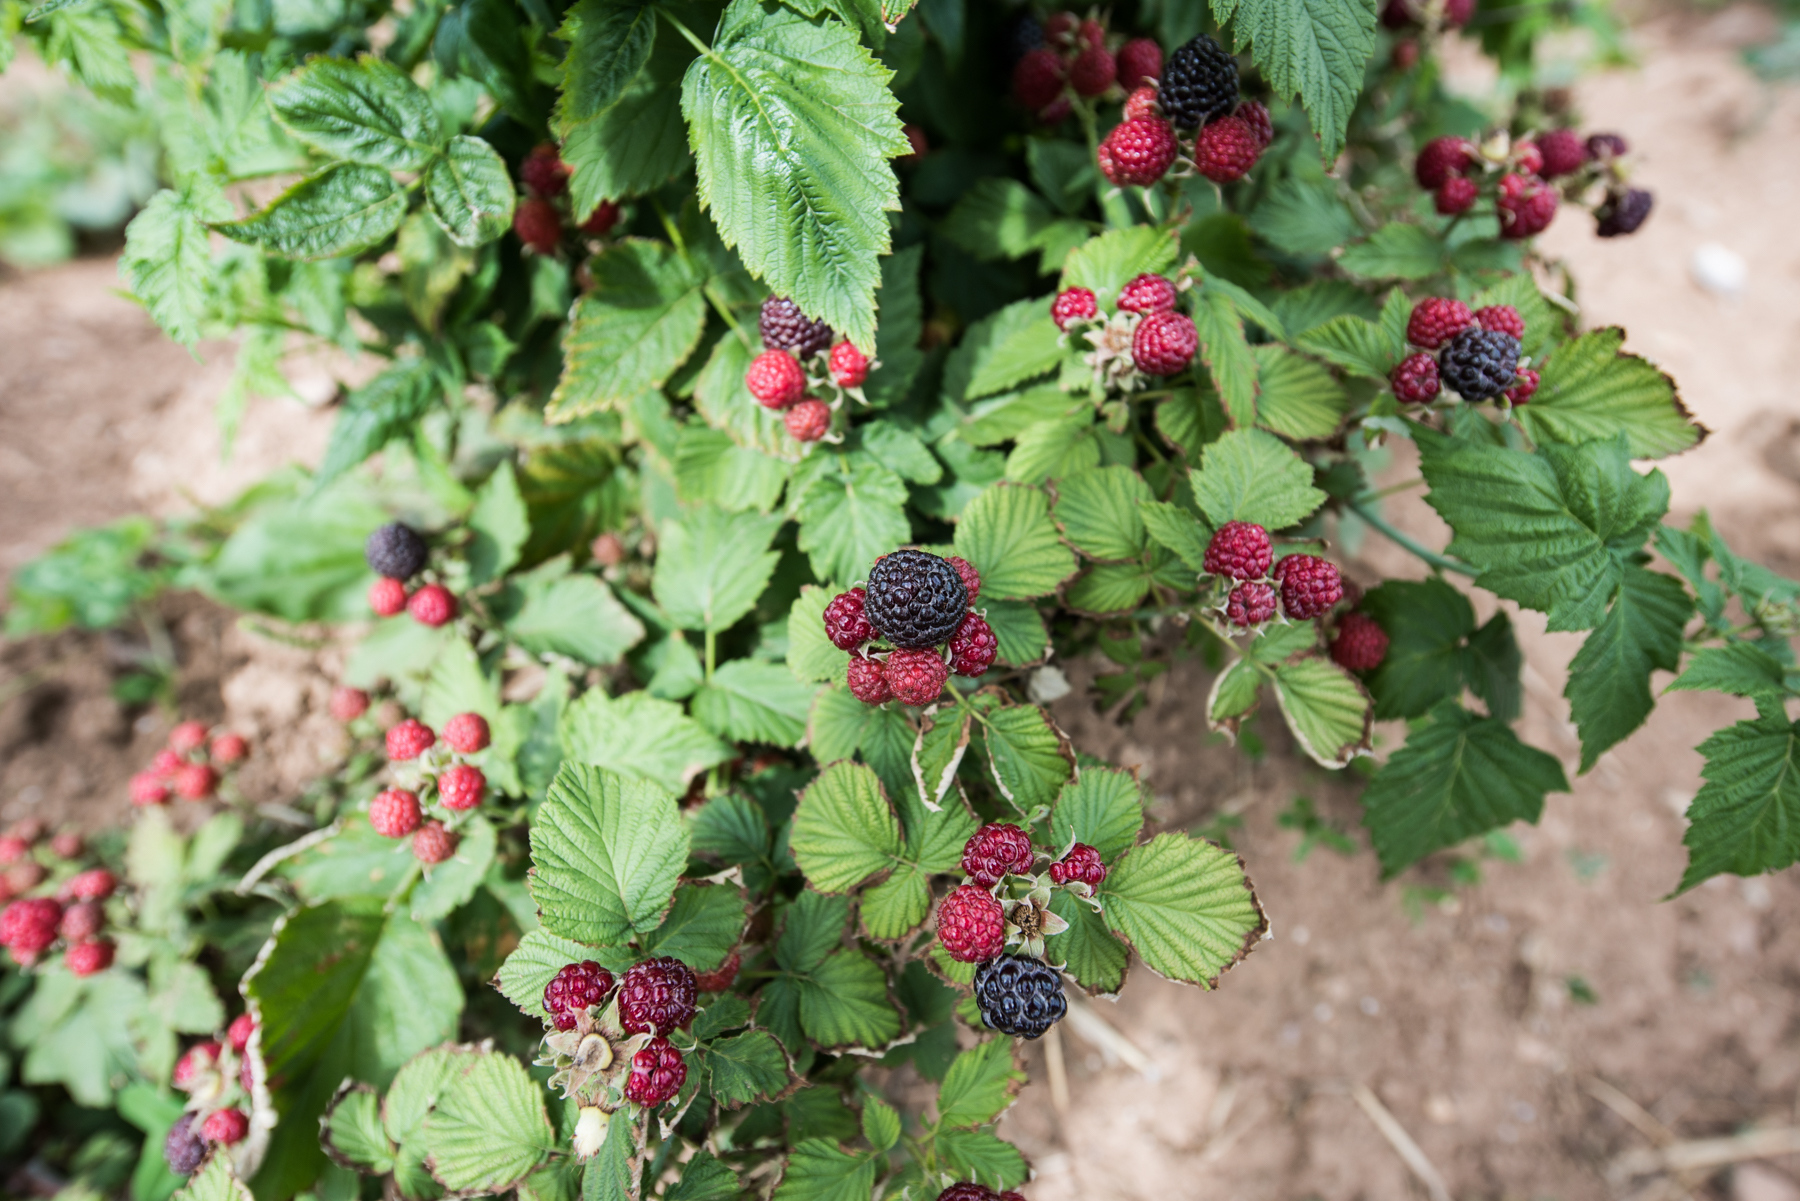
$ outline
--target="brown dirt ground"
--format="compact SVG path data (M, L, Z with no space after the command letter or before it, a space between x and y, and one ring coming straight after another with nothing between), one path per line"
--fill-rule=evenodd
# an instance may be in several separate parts
M1145 1076L1065 1023L1057 1038L1075 1105L1060 1113L1046 1084L1046 1044L1027 1052L1033 1081L1003 1125L1035 1163L1031 1201L1194 1198L1400 1198L1427 1194L1352 1095L1370 1088L1460 1198L1734 1197L1735 1201L1800 1201L1800 1156L1676 1182L1653 1178L1608 1185L1604 1165L1665 1129L1684 1139L1800 1122L1800 884L1793 875L1719 881L1665 902L1683 864L1681 811L1700 783L1694 743L1750 708L1710 695L1678 694L1518 837L1523 863L1484 862L1483 882L1408 915L1405 886L1446 884L1440 867L1381 883L1372 856L1316 849L1301 863L1276 816L1300 794L1345 829L1359 818L1353 792L1291 756L1277 722L1260 725L1271 752L1258 763L1203 736L1199 711L1207 673L1183 663L1130 726L1114 726L1071 697L1056 708L1080 747L1141 768L1157 795L1156 821L1187 827L1229 811L1275 935L1208 996L1135 972L1122 1001L1095 1009L1151 1059ZM1643 66L1587 80L1577 94L1588 125L1631 134L1659 212L1634 241L1597 242L1585 221L1565 214L1545 240L1577 273L1587 322L1626 324L1633 349L1659 360L1715 435L1701 448L1666 465L1682 517L1707 506L1745 552L1800 575L1800 405L1781 387L1800 367L1800 246L1790 228L1800 189L1800 92L1763 90L1736 67L1736 48L1770 28L1761 10L1737 7L1711 16L1656 17L1635 30ZM0 576L83 524L225 498L281 460L317 457L330 416L304 404L260 402L250 410L232 462L221 465L210 407L226 376L228 347L205 347L197 364L117 296L111 263L89 261L0 282L0 326L11 334L0 369ZM90 826L118 814L126 776L148 759L173 717L123 708L107 692L113 677L146 649L141 631L74 635L0 648L0 821L33 815ZM257 800L285 799L335 751L337 734L322 714L335 656L275 641L205 603L177 597L160 611L183 664L181 710L252 734L261 749L242 782ZM1545 634L1539 617L1520 619L1527 666L1526 738L1577 765L1560 690L1577 638ZM1749 262L1748 288L1734 301L1700 291L1688 275L1694 249L1721 242ZM1371 537L1350 564L1361 581L1421 574L1404 552ZM1396 521L1431 544L1447 534L1416 498L1391 507ZM1647 1109L1633 1125L1593 1097L1602 1080ZM299 388L314 407L332 392L322 371ZM1596 1003L1576 1003L1569 978L1585 981ZM1397 460L1391 481L1417 474Z

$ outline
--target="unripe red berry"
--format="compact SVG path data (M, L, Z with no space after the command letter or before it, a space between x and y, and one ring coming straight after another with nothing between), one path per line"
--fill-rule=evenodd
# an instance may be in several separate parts
M459 836L449 830L440 822L434 820L425 823L413 834L412 847L415 858L424 865L431 866L447 861L454 855L459 842Z
M247 1048L256 1028L255 1020L251 1014L245 1013L237 1016L230 1024L227 1031L227 1041L235 1053L243 1054Z
M1093 319L1098 312L1095 294L1091 290L1074 286L1059 293L1052 303L1052 317L1059 330L1066 330L1073 324Z
M1475 181L1461 176L1449 177L1437 190L1434 199L1434 206L1439 215L1452 216L1468 211L1475 203L1479 195L1479 188Z
M620 1025L628 1033L647 1033L664 1036L676 1029L686 1027L693 1019L696 1009L697 986L693 972L685 963L672 957L660 957L637 964L628 969L621 980L618 1000Z
M1246 582L1236 586L1227 598L1226 619L1232 625L1245 628L1258 625L1271 619L1274 615L1276 607L1276 594L1273 588L1261 582Z
M117 879L112 872L104 868L92 868L76 874L64 882L59 889L59 897L65 901L97 902L107 900L117 889Z
M745 374L746 387L760 404L771 409L783 409L797 402L804 394L806 383L804 371L792 354L782 350L767 350L758 355L751 363Z
M147 771L134 774L129 782L129 798L134 805L144 806L165 804L170 798L170 790L161 776L156 773Z
M1012 97L1027 108L1038 111L1059 97L1063 87L1065 70L1061 59L1054 51L1041 47L1025 54L1014 67L1011 82Z
M524 245L539 254L547 255L554 253L560 244L562 228L560 215L552 204L542 199L528 199L519 203L515 209L513 224L514 231Z
M1542 157L1541 174L1547 179L1570 174L1580 169L1589 159L1588 149L1577 132L1569 129L1558 129L1543 133L1537 140L1537 145Z
M1437 361L1430 353L1418 352L1409 356L1396 366L1389 378L1396 397L1403 404L1427 404L1439 395L1441 388Z
M1256 137L1260 149L1265 149L1272 143L1274 136L1272 118L1266 106L1257 101L1251 100L1242 102L1234 115L1248 126Z
M1428 350L1439 349L1456 334L1476 324L1474 317L1466 304L1457 300L1439 297L1431 297L1420 301L1414 308L1409 318L1406 330L1407 341Z
M30 853L30 845L28 841L17 836L9 835L0 838L0 865L12 864L25 858Z
M1255 165L1263 145L1255 131L1241 118L1233 116L1223 118L1203 127L1195 137L1194 162L1201 174L1216 183L1229 183L1241 178Z
M1434 138L1422 148L1415 162L1415 177L1421 188L1434 191L1441 187L1449 177L1463 173L1476 165L1477 159L1467 139L1454 136Z
M420 802L415 792L399 789L388 789L377 794L369 803L369 817L372 828L383 837L397 839L413 833L419 826L422 816Z
M787 409L783 416L783 422L790 436L802 443L818 442L830 431L831 413L830 407L820 400L808 398L800 400Z
M578 1014L582 1011L602 1004L615 983L612 973L593 960L564 965L544 988L543 1005L558 1030L572 1030L576 1027Z
M981 592L981 578L978 570L968 560L953 555L947 557L947 561L957 573L965 588L969 602L972 606Z
M1536 392L1540 379L1540 373L1533 369L1523 368L1518 371L1514 385L1505 391L1504 395L1514 406L1526 404Z
M1389 645L1389 636L1372 618L1362 613L1351 612L1339 619L1330 652L1333 661L1350 671L1369 671L1380 665Z
M1527 175L1541 175L1544 163L1544 156L1536 144L1529 141L1522 141L1513 146L1512 161L1518 171Z
M594 237L605 237L617 223L621 215L621 207L610 201L601 201L590 215L578 227L581 233Z
M105 970L113 964L116 947L111 940L100 939L92 941L79 942L69 946L64 955L64 965L74 976L81 977L93 975Z
M1120 48L1116 57L1117 80L1124 89L1130 91L1158 81L1163 67L1163 53L1157 42L1148 38L1136 38L1128 41Z
M1500 221L1502 237L1515 240L1530 237L1542 232L1553 220L1558 204L1557 193L1536 177L1507 174L1500 182L1496 206Z
M1132 278L1120 291L1117 306L1120 310L1140 314L1171 311L1176 307L1177 292L1174 284L1162 275L1145 273Z
M219 778L216 770L209 765L197 764L186 764L175 773L174 789L177 795L189 800L203 800L215 792Z
M1075 882L1097 887L1104 881L1107 871L1097 849L1087 844L1075 843L1061 860L1052 864L1048 870L1053 882L1060 885Z
M888 684L896 698L906 705L923 706L933 703L941 694L949 675L949 667L936 650L931 648L898 649L889 654L884 670Z
M407 603L407 611L418 623L434 628L443 626L456 617L458 609L456 598L442 584L427 584L414 593Z
M1160 180L1174 162L1178 148L1173 128L1165 119L1142 117L1124 121L1114 128L1100 145L1097 156L1100 168L1108 180L1117 185L1149 186Z
M1101 94L1111 87L1117 76L1117 66L1115 56L1102 45L1090 45L1079 53L1069 69L1069 81L1074 90L1083 97L1093 97Z
M852 650L876 635L865 611L866 590L860 586L837 595L827 606L823 615L823 624L829 640L839 649Z
M1130 120L1143 118L1162 119L1162 114L1157 98L1157 88L1150 86L1138 86L1126 99L1123 109L1123 120Z
M853 652L848 665L847 684L852 695L865 704L880 705L895 698L886 676L884 664L878 660Z
M537 145L521 163L520 176L523 183L534 192L543 197L554 197L565 192L571 172L560 158L557 147L548 143Z
M153 756L151 764L148 770L163 778L171 777L184 761L181 756L172 750L165 749L159 751Z
M1509 305L1494 305L1475 310L1472 317L1481 328L1508 334L1516 339L1524 339L1525 323L1517 309Z
M84 851L84 842L80 834L66 831L53 836L50 844L52 853L63 859L71 859L79 857Z
M248 741L241 736L233 733L227 733L215 737L212 742L210 752L211 757L215 762L228 765L236 763L244 759L249 751Z
M202 1128L203 1136L207 1141L227 1146L233 1145L243 1140L249 1130L249 1119L240 1109L230 1108L216 1111L207 1117Z
M436 743L436 733L417 719L407 718L388 730L385 736L386 751L389 759L395 761L407 761L417 758Z
M1183 370L1191 363L1198 348L1197 331L1191 319L1184 314L1173 312L1158 312L1145 316L1134 331L1132 345L1133 362L1141 373L1160 377L1173 375Z
M437 779L440 802L451 811L463 811L477 807L485 796L486 784L485 775L480 769L468 764L459 764L446 769Z
M206 741L207 727L203 722L189 720L179 723L171 730L168 740L169 748L179 754L186 754L198 749Z
M991 668L997 656L997 639L988 623L980 615L969 612L948 644L951 673L971 678L980 676Z
M214 1069L221 1051L221 1044L211 1040L191 1046L179 1059L173 1070L171 1081L174 1088L188 1092L202 1075Z
M627 1099L647 1108L658 1106L676 1096L684 1085L687 1074L686 1064L680 1052L666 1038L656 1037L634 1054L624 1090Z
M450 718L445 724L442 734L443 741L453 750L462 754L475 754L490 746L490 728L485 718L473 712L459 714Z
M92 901L82 901L68 906L63 912L58 925L58 934L66 941L72 944L91 940L101 933L105 926L105 915L102 905Z
M1299 554L1288 556L1276 564L1272 573L1280 585L1282 609L1290 619L1299 620L1313 618L1327 611L1342 599L1343 591L1340 573L1335 565L1315 556Z
M368 600L371 609L377 616L386 617L395 616L406 608L408 595L405 584L400 580L383 577L378 579L369 587Z
M1266 529L1260 525L1239 521L1229 521L1220 526L1211 539L1203 556L1203 570L1210 574L1240 580L1259 579L1267 575L1272 561L1272 545Z
M964 884L951 891L939 904L937 919L937 937L953 960L968 963L983 962L1001 953L1005 944L1005 918L1002 906L986 888L976 884Z
M1028 833L1014 824L994 822L982 826L966 841L961 860L963 871L970 881L984 888L990 888L1009 874L1029 874L1034 862L1034 852Z
M835 383L846 388L859 386L866 381L869 371L869 359L849 341L839 341L831 350L828 362L828 369Z

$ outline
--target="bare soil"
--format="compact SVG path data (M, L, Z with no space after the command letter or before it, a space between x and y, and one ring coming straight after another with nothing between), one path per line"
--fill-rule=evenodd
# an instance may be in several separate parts
M1514 830L1524 861L1483 860L1480 884L1453 887L1440 863L1382 882L1372 855L1317 848L1298 861L1299 835L1276 820L1298 795L1346 831L1360 819L1353 791L1294 756L1276 719L1258 722L1269 753L1256 762L1206 735L1200 709L1210 680L1198 663L1180 663L1133 723L1113 725L1074 695L1056 713L1082 748L1141 769L1158 799L1152 818L1168 827L1204 826L1226 813L1273 923L1272 936L1211 995L1175 987L1136 967L1122 1000L1092 1008L1148 1058L1148 1072L1133 1070L1109 1041L1070 1021L1026 1053L1034 1080L1003 1124L1035 1164L1030 1201L1197 1198L1399 1198L1429 1194L1368 1113L1372 1094L1459 1198L1733 1197L1736 1201L1800 1201L1800 1156L1689 1177L1607 1181L1609 1161L1653 1144L1800 1121L1800 879L1721 880L1668 900L1683 864L1681 812L1700 784L1696 742L1750 706L1703 693L1668 697L1645 728L1577 780L1577 746L1560 693L1578 638L1544 633L1541 618L1523 613L1528 739L1565 759L1574 794L1552 797L1540 826ZM1763 90L1737 66L1737 48L1771 28L1763 11L1739 6L1714 15L1654 17L1634 32L1642 67L1586 80L1577 93L1587 125L1630 135L1659 210L1635 240L1596 241L1587 220L1566 212L1545 239L1579 279L1586 322L1627 326L1631 348L1658 360L1714 435L1699 449L1665 464L1682 519L1705 506L1743 552L1800 575L1800 407L1788 385L1800 372L1800 241L1791 232L1800 190L1800 92ZM316 460L329 425L327 375L303 383L304 402L255 403L225 464L210 409L229 372L228 347L204 347L197 363L115 295L111 262L87 261L0 282L0 518L0 576L83 524L221 500L287 458ZM123 813L123 782L158 746L174 715L115 702L110 685L148 646L141 630L0 646L0 821L32 815L92 828ZM158 610L182 661L180 711L249 733L259 747L242 784L257 799L284 800L335 753L337 732L323 714L336 654L277 641L197 598L172 598ZM1733 299L1697 288L1689 266L1702 243L1721 243L1748 263L1747 286ZM1348 561L1361 582L1422 573L1405 553L1373 536ZM1396 522L1432 545L1448 534L1416 497L1390 506ZM1052 1052L1064 1061L1070 1105L1058 1106L1049 1085ZM1400 452L1388 482L1417 474Z

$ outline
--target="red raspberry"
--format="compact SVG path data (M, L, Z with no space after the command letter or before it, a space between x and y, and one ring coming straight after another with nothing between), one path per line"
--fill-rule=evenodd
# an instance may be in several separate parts
M950 670L957 675L967 677L978 677L991 668L997 655L997 639L988 623L980 616L970 611L963 619L961 624L949 642Z
M961 860L963 871L970 881L989 889L1009 874L1029 874L1034 863L1034 851L1028 834L1018 826L1006 823L987 823L966 841Z
M1502 178L1496 203L1503 238L1516 240L1534 236L1547 228L1555 216L1558 200L1556 192L1537 178L1510 174Z
M454 855L460 840L458 835L450 831L440 822L433 820L425 823L413 834L412 849L416 859L427 866L435 865L446 861Z
M1013 69L1011 87L1013 97L1027 108L1039 111L1056 100L1063 90L1065 71L1062 60L1054 51L1047 48L1039 48L1029 52L1020 59Z
M443 741L453 750L462 754L475 754L490 746L490 728L485 718L473 712L455 715L447 721L442 732Z
M422 816L419 800L415 793L401 789L387 789L377 794L369 803L369 816L371 825L377 833L384 837L394 839L406 836L418 829Z
M50 844L52 853L63 859L72 859L81 856L84 850L84 842L80 834L73 832L62 832L53 837Z
M1568 129L1559 129L1547 132L1539 136L1536 143L1542 158L1541 174L1546 179L1577 172L1589 159L1587 146L1575 131Z
M1390 29L1402 29L1416 22L1417 17L1407 0L1387 0L1380 11L1379 20L1383 27Z
M1098 20L1090 18L1081 21L1077 31L1077 46L1084 49L1090 47L1104 45L1106 33L1104 25Z
M63 912L58 925L58 934L66 941L72 944L91 940L100 934L105 926L105 914L101 905L92 901L82 901L68 906Z
M235 1052L241 1055L245 1052L256 1028L255 1020L250 1013L244 1013L235 1018L230 1024L227 1031L227 1042Z
M61 906L51 898L34 898L14 901L0 914L0 945L9 948L15 961L22 965L30 963L54 943L62 913Z
M1535 143L1528 141L1520 141L1514 148L1511 160L1518 171L1527 175L1540 175L1544 164L1544 155Z
M229 765L240 761L246 757L249 751L247 740L238 734L226 733L213 738L209 755L217 763Z
M1439 395L1441 389L1437 362L1430 354L1419 352L1406 357L1391 373L1390 382L1396 397L1403 404L1427 404Z
M1069 69L1069 81L1074 90L1083 97L1093 97L1105 92L1114 82L1117 77L1117 65L1115 56L1101 45L1091 45L1080 52Z
M1203 568L1207 573L1242 580L1259 579L1267 575L1272 561L1272 548L1268 532L1260 525L1239 521L1230 521L1223 524L1211 538L1203 558Z
M1372 670L1382 662L1389 644L1389 636L1373 619L1363 613L1351 612L1339 619L1330 650L1331 658L1345 669L1356 672Z
M1123 311L1141 314L1174 310L1177 299L1177 292L1173 283L1161 275L1146 273L1135 277L1121 289L1116 306Z
M737 976L741 967L741 957L737 951L733 951L718 968L710 972L696 973L696 988L701 993L711 993L722 992L730 988Z
M48 873L43 866L33 861L23 861L12 866L5 874L6 886L9 895L16 896L32 890L42 883Z
M227 1146L233 1145L243 1140L249 1130L249 1118L238 1108L229 1108L216 1111L207 1117L202 1128L202 1134L207 1141Z
M370 697L366 691L348 686L340 686L333 691L329 704L330 715L336 720L346 723L364 714L370 706Z
M889 655L884 671L888 684L896 698L904 704L915 706L929 705L939 697L949 676L949 667L936 650L931 648L916 649L897 649Z
M1437 190L1434 203L1437 212L1442 215L1453 216L1465 212L1472 207L1478 198L1479 189L1475 181L1459 176L1453 176L1445 181Z
M462 811L477 807L481 802L485 793L486 783L484 773L473 765L460 764L449 768L438 777L437 784L440 802L449 810Z
M1615 133L1597 133L1588 137L1584 146L1590 158L1603 162L1628 154L1629 148L1626 139Z
M1116 57L1117 79L1120 85L1128 91L1156 83L1160 78L1163 65L1163 56L1159 43L1147 38L1137 38L1127 41L1120 49Z
M1403 72L1409 71L1417 65L1420 53L1418 40L1406 38L1395 42L1391 51L1390 64L1395 70Z
M1195 139L1194 162L1201 174L1216 183L1229 183L1241 178L1255 165L1263 145L1256 131L1240 117L1230 116L1215 121L1201 129Z
M602 1005L615 984L612 973L593 960L568 964L557 972L544 989L543 1005L558 1030L573 1030L577 1024L577 1016L582 1010Z
M458 610L456 598L441 584L427 584L414 593L407 603L407 611L418 623L434 628L443 626L455 618Z
M1247 582L1236 586L1227 598L1226 617L1230 624L1241 627L1251 627L1267 621L1274 616L1276 605L1276 595L1274 589L1266 584L1258 582Z
M174 792L186 800L202 800L214 794L219 778L217 771L209 765L187 764L177 771L174 781Z
M605 237L617 223L621 215L620 206L610 201L602 201L578 228L584 234L594 237Z
M168 740L169 748L182 756L197 749L206 741L207 728L204 723L197 721L185 721L177 724L171 731Z
M535 147L521 163L520 178L527 187L540 196L553 197L562 194L566 189L571 172L562 161L555 146L545 142Z
M965 588L971 606L980 594L981 580L978 570L967 560L954 555L947 557L947 561L957 573Z
M29 844L33 844L42 839L47 830L46 824L40 819L34 818L26 818L15 822L9 832L10 836L23 839Z
M59 898L65 901L99 902L108 899L117 889L117 880L112 872L104 868L92 868L76 874L63 883L58 891Z
M1447 343L1454 335L1476 323L1467 305L1457 300L1438 297L1432 297L1421 301L1414 307L1407 324L1406 337L1409 342L1425 349L1435 350Z
M1146 315L1134 330L1132 346L1133 361L1139 371L1152 376L1168 376L1178 373L1190 364L1198 348L1197 332L1191 319L1184 314L1173 312L1163 312Z
M622 562L628 552L623 540L615 533L609 531L601 534L594 539L590 546L590 552L595 562L604 567L613 567Z
M1525 368L1518 371L1514 385L1505 391L1504 395L1514 406L1526 404L1535 393L1539 384L1540 376L1536 370Z
M686 1080L687 1068L681 1053L666 1038L656 1037L634 1055L624 1090L627 1099L647 1108L661 1105L678 1094Z
M1044 33L1046 40L1054 44L1071 45L1081 25L1080 18L1073 12L1063 11L1052 15L1044 22Z
M1297 620L1313 618L1325 612L1343 598L1343 588L1339 572L1335 564L1311 555L1298 554L1286 557L1276 564L1272 574L1280 585L1282 607L1288 618Z
M761 405L774 409L783 409L799 400L804 393L806 382L804 371L792 354L782 350L767 350L758 355L751 363L745 374L746 387Z
M1143 118L1158 119L1162 116L1156 88L1151 86L1141 86L1130 92L1123 106L1123 120L1131 120Z
M847 388L859 386L866 381L869 371L869 359L849 341L840 341L831 350L828 361L828 368L832 378L839 386Z
M937 936L953 960L968 963L979 963L999 955L1005 946L1005 918L1002 906L987 889L975 884L964 884L951 891L939 904L937 919Z
M832 415L829 406L818 399L802 399L791 406L783 415L784 424L791 437L802 443L817 442L829 432Z
M1073 324L1093 319L1098 312L1095 295L1091 290L1080 287L1065 289L1057 295L1052 306L1052 317L1058 328L1065 331Z
M386 751L389 759L393 761L408 761L417 758L436 743L436 735L429 727L415 719L408 718L388 730L385 735Z
M171 1082L174 1088L187 1092L203 1075L214 1070L221 1051L221 1044L215 1041L207 1041L195 1045L187 1050L178 1061L173 1070Z
M539 254L548 255L555 252L561 240L561 218L554 206L544 199L528 199L519 203L515 210L512 229L525 246Z
M153 757L149 770L159 776L166 778L171 776L180 767L184 760L174 751L165 749L157 752Z
M1494 305L1475 310L1472 315L1476 323L1483 329L1505 333L1517 339L1523 339L1525 331L1525 323L1517 309L1509 305Z
M981 1184L974 1182L959 1182L948 1187L939 1194L935 1201L1005 1201L1004 1196Z
M1422 189L1433 191L1439 189L1452 175L1459 175L1478 164L1472 148L1466 139L1453 136L1434 138L1421 149L1415 163L1415 178Z
M1257 101L1243 101L1234 115L1246 124L1255 135L1260 149L1266 149L1273 141L1274 133L1271 115L1265 105Z
M694 973L684 962L671 957L660 957L637 964L626 971L620 985L619 996L619 1018L622 1028L628 1033L646 1033L664 1036L676 1029L685 1027L694 1019L697 988Z
M1451 27L1460 27L1467 24L1473 14L1476 0L1446 0L1443 19L1446 26Z
M17 836L0 837L0 865L9 864L19 861L28 855L30 850L30 843L26 840Z
M823 621L828 639L839 649L852 650L875 636L875 631L865 612L866 589L855 587L835 597L824 610Z
M879 705L894 699L894 693L887 679L883 662L853 653L848 663L847 684L852 695L866 704Z
M1145 117L1124 121L1113 129L1099 147L1098 160L1100 168L1108 180L1116 185L1148 186L1160 180L1174 162L1178 148L1173 128L1166 120Z
M380 577L369 588L368 601L371 609L377 616L390 617L398 614L407 606L408 594L404 583L396 579Z
M1050 866L1049 873L1053 882L1060 885L1073 881L1096 887L1106 878L1107 870L1097 849L1087 844L1075 843L1063 858Z
M84 977L96 974L109 968L113 962L116 948L112 940L101 940L82 942L71 945L64 953L64 965L74 976Z

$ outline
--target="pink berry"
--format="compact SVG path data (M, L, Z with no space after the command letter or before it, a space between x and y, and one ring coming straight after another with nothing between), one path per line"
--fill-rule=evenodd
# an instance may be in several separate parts
M431 729L415 719L408 718L388 730L385 736L386 752L391 761L405 761L416 759L436 743L436 735Z
M362 689L344 686L334 689L329 704L330 715L338 721L347 723L364 714L370 706L370 695Z
M820 441L830 431L831 413L830 407L820 400L808 398L797 401L783 415L783 422L790 436L801 443L810 443Z
M485 718L475 713L463 713L452 717L445 724L442 734L443 740L455 751L462 754L475 754L490 746L490 728Z
M839 341L831 350L828 361L828 369L833 379L839 386L847 388L860 386L866 381L869 371L869 359L849 341Z
M369 817L372 828L383 837L394 839L413 833L419 826L422 815L419 800L415 793L400 789L388 789L377 794L369 803Z
M217 763L229 765L243 760L249 754L249 746L247 740L241 736L233 733L227 733L215 737L211 745L211 758Z
M1067 330L1071 325L1093 319L1098 312L1095 294L1090 290L1079 286L1061 291L1053 301L1052 310L1053 319L1059 330Z
M1184 314L1173 312L1157 312L1145 316L1134 331L1132 345L1132 358L1137 369L1145 374L1160 377L1173 375L1183 370L1191 363L1198 348L1197 332L1191 319Z
M766 350L753 359L745 375L746 387L760 404L771 409L783 409L798 401L804 393L806 382L804 371L792 354L782 350Z
M404 582L396 579L383 577L378 579L370 586L368 597L370 608L377 616L386 617L395 616L406 608L408 595Z
M459 764L446 769L437 779L440 802L451 811L463 811L477 807L485 796L486 785L485 774L479 769L469 764Z
M1147 273L1136 276L1121 289L1116 306L1123 311L1141 314L1172 311L1176 306L1177 292L1174 284L1162 275Z
M457 602L453 595L441 584L427 584L419 589L407 602L407 611L418 623L434 628L443 626L455 618L458 610Z

